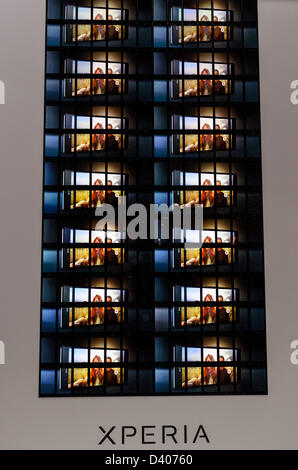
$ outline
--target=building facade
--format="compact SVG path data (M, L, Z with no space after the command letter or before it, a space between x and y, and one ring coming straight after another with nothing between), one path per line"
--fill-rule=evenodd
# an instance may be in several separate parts
M40 373L40 396L198 395L267 394L263 228L257 1L240 0L47 0L44 168ZM148 209L152 204L190 209L194 220L196 204L202 205L204 218L202 231L191 228L174 234L171 213L169 218L170 236L164 237L160 227L155 236L132 240L118 222L120 196L132 212L127 214L127 225L133 221L133 204L141 204ZM99 211L107 203L114 209L116 218L100 225ZM191 247L184 242L195 243L202 239L202 247Z

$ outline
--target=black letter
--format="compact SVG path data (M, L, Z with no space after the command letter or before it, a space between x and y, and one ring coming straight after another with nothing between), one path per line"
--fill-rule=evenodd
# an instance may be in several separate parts
M177 444L178 443L175 437L175 436L177 432L177 428L174 426L168 425L170 426L162 426L162 443L165 444L165 438L168 437L172 437L173 441ZM166 429L168 428L173 430L173 432L171 433L167 433L166 435Z
M103 438L99 443L98 445L100 445L107 439L109 439L111 443L115 445L116 444L110 436L111 432L115 429L115 426L114 426L107 432L105 431L103 427L99 426L99 429L105 434Z
M156 444L155 440L154 442L150 441L152 442L145 442L145 437L148 436L154 436L154 433L145 433L145 429L151 429L149 428L154 429L157 427L153 426L142 426L142 444Z
M205 431L203 426L201 424L198 429L194 439L193 442L194 443L196 442L197 438L205 438L208 444L210 442ZM201 430L203 434L202 436L199 435Z
M132 437L136 435L136 428L133 426L123 426L122 429L122 444L125 444L125 437ZM127 429L131 429L133 430L133 434L127 434L126 436L125 431Z

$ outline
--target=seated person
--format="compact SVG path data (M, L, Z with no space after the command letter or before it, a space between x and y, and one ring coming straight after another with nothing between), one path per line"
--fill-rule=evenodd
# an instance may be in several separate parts
M205 191L202 191L201 200L201 202L204 208L214 207L214 191L207 190L203 190ZM212 186L211 181L208 179L207 179L203 182L203 186Z
M179 39L179 42L182 43L182 42L189 43L197 42L197 32L196 30L194 31L183 38L183 40L181 39Z
M105 201L105 192L101 190L93 190L91 193L91 205L92 207L96 207L99 205L103 204ZM75 206L71 204L71 209L76 208L90 208L90 198L88 198L78 202ZM94 183L93 186L102 186L103 184L101 180L97 179Z
M91 323L92 325L103 322L104 311L104 307L93 307L91 308L90 317ZM76 320L75 319L74 325L77 326L85 326L89 324L89 321L88 312L87 315L81 317ZM92 303L93 303L100 302L98 303L102 302L102 297L99 295L97 295L93 298ZM69 326L72 326L73 322L69 322Z
M106 82L106 80L102 78L101 79L97 78L92 80L92 94L95 95L101 94L105 94ZM73 91L72 96L76 96L77 95L81 96L86 95L90 95L91 89L90 85L84 88L80 88L77 92ZM97 75L101 75L105 72L99 67L95 70L94 74Z
M114 79L108 79L108 94L113 94L111 95L118 94L119 94L119 81L118 81ZM108 70L108 75L114 74L113 73L113 71L110 67Z
M204 370L204 385L216 385L217 383L217 369L214 367L205 367ZM207 362L214 362L214 360L213 356L209 355L208 355L206 359Z
M102 307L93 307L91 308L90 317L91 325L102 324L104 321L104 308ZM98 302L102 302L102 300L101 296L97 295L93 298L92 303Z
M206 324L211 324L215 323L216 319L216 310L215 306L204 306L203 309L203 323ZM214 300L211 294L207 294L204 299L204 302L214 302Z
M200 80L200 94L201 96L206 95L210 95L212 94L213 84L212 80L207 80L203 79L205 80ZM201 73L201 75L211 75L210 71L206 68L204 68Z
M114 25L108 24L108 39L111 40L118 40L119 38L119 27ZM113 17L112 15L108 15L108 21L113 21Z
M190 388L194 387L198 387L202 385L201 376L201 370L199 367L197 375L192 377L192 378L187 381L187 386ZM183 388L187 387L186 386L186 382L183 382L182 385Z
M217 313L218 321L221 323L229 323L230 319L229 313L228 313L226 308L221 305L220 304L217 308ZM218 303L223 303L224 300L222 296L218 296Z
M119 145L117 140L114 134L108 134L107 137L107 149L110 150L117 150L119 149ZM113 128L114 127L110 124L108 124L108 130L112 130Z
M199 266L202 264L203 266L215 264L215 248L202 248L198 256L192 258L186 262L186 266L190 267L195 266ZM208 236L204 239L203 244L208 244L213 243L212 238ZM184 263L181 263L181 266L184 267Z
M105 203L108 204L113 205L111 206L116 207L118 203L118 199L116 196L115 192L111 190L107 190L106 193ZM112 186L112 181L110 180L108 180L107 183L108 186Z
M225 39L225 32L224 28L217 25L213 27L214 35L214 41L224 41ZM213 21L215 23L217 23L219 21L217 16L214 16Z
M202 265L211 265L215 263L215 248L213 248L207 247L209 248L202 248ZM209 236L208 236L204 239L203 244L204 246L210 244L214 243L213 242L212 238Z
M104 24L100 24L96 25L92 25L92 39L95 40L100 40L105 39L106 32L106 28ZM77 40L80 42L89 41L91 40L91 29L90 27L90 31L86 33L79 35ZM104 19L102 15L101 14L97 14L94 19L96 21L103 21ZM76 37L74 37L72 41L76 41Z
M215 80L214 83L214 89L215 95L225 95L226 93L226 87L222 80Z
M212 80L200 80L200 96L210 96L212 93L213 88L213 84Z
M113 369L111 368L106 368L106 385L117 385L118 381L117 379L117 375ZM112 363L112 359L111 357L107 357L107 361L108 363Z
M184 153L197 152L198 150L198 141L197 141L194 143L190 144L185 147L185 149L183 149L183 146L180 150L181 154L184 150L186 152Z
M200 150L203 151L209 151L213 149L214 143L214 136L211 134L201 134L200 137ZM212 130L210 125L207 123L205 123L202 127L202 131L207 130L207 131Z
M92 149L93 151L104 150L105 146L106 137L105 134L100 133L92 134ZM72 148L71 152L80 152L89 151L91 150L90 139L89 137L88 141L77 146ZM103 129L103 125L99 122L94 126L94 130L99 130Z
M198 90L197 86L192 86L194 87L187 89L189 90L184 91L184 93L180 92L179 95L179 97L183 97L184 96L188 97L197 96L198 94Z
M111 324L119 323L118 322L118 317L116 313L115 312L113 307L107 306L105 312L105 319L106 323ZM107 296L107 303L108 303L112 302L112 298L111 296Z
M225 83L221 80L217 79L214 83L215 91L215 95L221 95L226 94L226 87ZM215 69L214 74L214 75L219 76L220 74L218 69Z
M211 26L199 26L199 41L211 41L212 31ZM200 22L209 21L208 17L205 15L203 15L200 20Z
M221 182L220 181L216 181L217 190L216 191L215 198L217 207L227 207L227 197L225 197L225 194L220 190L221 184Z
M90 385L95 386L96 384L98 385L102 385L104 377L104 369L102 368L94 368L90 369ZM68 384L68 388L76 387L87 387L88 385L88 376L85 377L77 380L72 384ZM93 358L92 363L100 363L102 362L101 358L97 355Z
M220 384L224 385L229 384L231 383L231 379L230 375L225 367L220 367L219 370L220 380ZM225 362L225 360L223 356L220 356L219 359L220 362Z
M200 313L199 315L195 315L185 321L181 321L181 326L186 326L184 325L191 326L199 326L201 324Z
M110 265L118 265L118 257L115 252L113 248L108 247L106 251L106 263ZM107 241L108 244L110 244L112 243L112 239L108 238Z
M215 137L215 142L216 150L225 150L227 149L227 145L222 134L216 134ZM215 126L216 131L218 131L221 129L219 125L217 123Z
M213 146L213 135L209 134L201 134L200 137L200 150L204 151L205 150L212 150ZM194 152L198 152L199 147L198 145L198 141L195 142L190 144L185 147L184 152L187 153ZM211 130L210 124L206 123L202 126L202 130ZM183 153L183 147L181 147L179 152Z
M222 249L223 248L219 247L218 246L216 254L217 258L217 263L221 265L228 264L229 262L229 256L230 255L226 254L226 250ZM221 244L222 243L222 239L221 238L217 238L217 244Z
M93 266L102 265L104 262L104 249L102 248L92 248L91 251L91 265ZM82 267L89 266L89 254L85 257L81 258L75 262L75 267ZM92 243L95 244L103 244L103 241L98 237L96 237ZM70 263L70 267L73 267L74 265L73 263Z

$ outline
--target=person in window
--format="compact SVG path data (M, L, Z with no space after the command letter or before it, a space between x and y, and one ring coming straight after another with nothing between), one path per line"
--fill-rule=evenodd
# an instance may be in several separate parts
M219 305L217 308L217 313L218 321L221 323L229 323L230 319L229 312L228 314L227 310L222 304L224 301L223 296L219 295L218 297L218 301Z
M102 322L104 311L103 307L92 307L91 309L90 316L90 320L92 325L94 325ZM74 325L77 326L84 326L88 325L89 322L88 313L87 314L75 320ZM102 297L99 295L97 295L93 298L92 303L101 302L102 302ZM68 326L72 326L72 322L70 322Z
M182 39L179 39L179 42L182 43L182 42L189 43L197 42L197 33L196 28L193 32L184 37L183 42Z
M119 38L119 27L114 25L108 24L108 38L110 41L113 40L118 40ZM113 21L113 17L112 15L108 15L108 21Z
M91 310L90 317L91 325L102 324L104 321L104 308L102 307L92 307ZM97 295L93 298L92 303L102 303L102 297L99 295Z
M206 324L211 324L215 323L216 319L216 310L215 306L204 306L203 309L203 323ZM204 302L214 302L214 300L211 294L207 294L204 299Z
M102 368L91 368L90 371L90 386L96 386L101 385L103 384L104 376L104 369ZM102 361L102 359L98 355L93 358L92 363L101 363Z
M204 385L213 385L217 384L217 371L216 367L205 367L204 370ZM205 362L215 362L215 361L214 357L210 354L208 354L205 360Z
M198 141L197 141L195 142L194 142L186 146L185 149L183 149L183 147L180 148L180 152L183 153L181 152L185 151L185 153L196 152L198 151ZM196 137L194 136L193 136L194 138Z
M217 25L213 27L214 35L214 41L224 41L225 39L225 30L224 28ZM214 16L213 21L214 23L218 23L219 20L217 16Z
M209 247L207 248L202 248L202 265L206 266L207 265L213 265L215 262L215 248L211 248ZM211 237L209 236L207 236L204 240L203 244L205 245L214 243Z
M106 263L109 265L118 265L118 257L115 252L113 248L109 247L108 247L106 251ZM112 243L112 239L108 237L107 241L108 245Z
M91 143L92 141L92 150L95 151L100 150L104 150L106 137L104 134L100 133L95 133L97 134L92 134ZM76 151L77 152L91 151L90 150L91 147L90 142L90 138L89 136L87 142L81 144L77 146L72 148L72 152ZM103 124L99 122L94 126L94 130L102 130L103 128Z
M99 133L95 133L97 134L92 134L91 140L92 144L92 149L93 151L104 150L105 146L105 142L106 138L105 134ZM80 145L76 147L76 152L90 151L91 146L90 145L90 138L88 138L88 142L81 144ZM94 126L94 130L102 130L103 128L103 124L99 122ZM74 148L71 150L74 151Z
M112 205L115 208L117 206L118 202L118 197L117 199L115 192L109 189L106 192L106 196L105 203L108 204ZM110 180L108 180L107 183L108 186L112 186L112 181Z
M204 208L214 207L214 191L207 190L203 190L202 193L201 198L201 202ZM210 180L208 179L207 179L203 182L203 186L211 186L212 184Z
M93 25L93 40L104 40L106 37L106 25L103 24ZM103 15L99 14L97 14L94 19L96 21L103 21L104 19Z
M95 95L101 95L105 94L106 86L106 80L102 78L94 78L92 81L92 94ZM94 73L96 75L103 75L104 73L104 71L99 67L97 67Z
M213 149L214 139L214 138L212 134L201 134L200 139L200 150L203 151L209 151ZM207 130L211 130L211 126L207 123L205 123L202 127L202 131Z
M226 85L224 81L219 79L217 79L214 81L214 85L215 95L222 95L226 94ZM215 68L214 75L218 76L219 74L219 70Z
M216 150L226 150L227 148L226 141L222 135L218 133L216 133L215 138L215 144ZM219 125L217 123L215 126L215 130L218 131L222 130L221 129Z
M106 135L102 133L97 133L92 135L92 150L95 151L100 151L105 149L106 137ZM103 124L99 122L94 126L94 130L102 130L103 128Z
M91 196L92 207L97 207L105 202L105 192L102 190L93 190ZM101 180L97 179L94 183L93 185L96 186L102 186L103 184Z
M196 191L195 196L192 192L193 197L192 199L184 204L181 204L181 208L192 207L193 207L198 204L199 204L199 193L197 192ZM188 193L186 193L186 201L189 198Z
M118 323L118 318L116 313L115 312L113 307L107 306L105 312L105 318L107 323L109 324L113 324ZM112 301L112 297L108 295L106 299L107 303L111 303Z
M227 198L220 188L221 188L221 181L217 180L216 182L216 186L217 186L215 198L216 198L216 203L217 207L227 207Z
M100 190L93 190L91 194L91 206L93 207L97 207L98 205L103 204L105 199L105 195L104 191ZM71 209L78 208L89 208L90 206L90 198L88 198L80 201L75 204L77 205L71 205ZM101 180L97 179L94 183L93 186L102 186L102 183L103 184Z
M102 265L104 260L104 249L102 248L92 248L91 251L91 265L93 266ZM81 258L75 262L75 266L78 267L82 267L89 266L89 255L86 256L82 258ZM101 244L104 242L98 237L96 237L92 243L95 244ZM70 267L73 267L73 263L70 263Z
M90 369L90 385L94 386L97 385L101 385L103 384L104 374L104 369L102 368L94 368ZM87 387L88 385L88 376L85 377L77 380L72 384L68 384L68 388L76 387ZM97 355L93 358L92 363L95 364L100 363L102 362L101 357Z
M202 265L211 265L215 263L215 248L203 248L199 251L201 251L197 257L194 257L190 259L186 262L186 266L189 267L200 266L202 261ZM203 245L213 243L213 240L208 235L204 240ZM182 262L180 267L184 267L184 263ZM202 258L201 256L202 253Z
M219 370L220 380L220 384L222 385L226 385L231 383L231 379L230 375L225 367L220 367ZM223 356L220 356L219 359L220 362L225 362L225 360Z
M119 81L112 78L108 78L108 94L115 95L115 94L119 94ZM112 75L113 73L113 71L110 67L108 70L108 75Z
M106 32L106 28L105 25L101 24L96 24L92 26L92 39L95 40L101 40L105 39ZM91 40L91 27L90 30L86 33L79 35L77 40L80 42L89 41ZM96 21L103 21L104 19L102 15L101 14L97 14L94 19ZM76 39L74 36L73 40L76 41Z
M191 326L199 326L201 324L201 320L200 313L197 314L199 315L194 315L185 321L181 321L181 326L186 326L184 325ZM185 310L187 310L186 307Z
M120 149L119 148L118 141L115 136L114 134L108 134L107 137L107 149L112 151ZM108 130L112 130L113 128L114 127L110 124L108 124Z
M196 85L194 85L194 86L183 92L180 92L179 95L181 97L185 96L186 97L190 97L199 95L198 94L198 89Z
M199 41L211 41L211 26L199 26ZM208 15L203 15L200 20L200 22L210 21L209 20L207 16Z
M110 368L106 368L106 385L117 385L118 381L117 379L117 375L114 370L115 369ZM107 357L107 361L108 363L112 363L112 359L111 357Z
M217 263L220 265L224 265L229 263L229 256L226 251L219 246L217 249ZM217 243L218 245L222 244L222 240L221 238L217 238Z
M196 373L194 370L192 373L192 378L190 378L187 382L187 386L190 388L194 387L198 387L202 385L201 374L201 370L200 368L196 368ZM186 382L183 382L182 385L183 388L186 387Z
M213 84L212 80L208 79L202 79L204 80L200 80L200 95L202 96L206 95L210 95L212 94ZM201 75L210 75L210 71L206 68L204 68L201 73Z
M91 251L91 266L96 266L105 264L104 263L104 256L105 252L104 248L100 247L98 248L92 248ZM95 244L103 244L103 240L101 238L97 237L96 237L92 243Z
M93 79L92 80L92 93L93 95L104 94L105 92L106 84L106 80L102 78L95 78ZM78 95L79 96L90 95L90 91L91 89L90 84L89 86L78 89L76 93L75 90L72 94L72 96ZM97 75L101 75L105 72L99 67L95 70L94 74Z
M85 315L80 317L73 322L69 322L69 327L72 327L73 325L78 326L84 326L88 325L88 313Z

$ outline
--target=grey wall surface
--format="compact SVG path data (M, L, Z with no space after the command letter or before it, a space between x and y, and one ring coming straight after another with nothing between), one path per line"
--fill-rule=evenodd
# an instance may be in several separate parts
M6 83L6 105L0 105L0 168L1 216L0 245L1 249L0 274L0 338L6 345L6 365L0 365L0 449L96 449L100 436L98 426L108 427L114 425L188 424L191 429L203 423L211 444L179 445L172 449L298 449L296 433L298 418L297 396L298 388L298 367L290 363L290 343L298 337L298 252L297 245L298 217L292 217L297 212L298 138L298 107L290 103L290 83L298 78L296 41L297 37L298 2L294 0L259 0L259 15L264 202L269 390L269 397L206 397L98 398L38 399L40 278L41 216L42 175L45 0L16 0L0 4L0 79ZM137 449L137 440L125 449ZM161 444L149 449L162 449Z

